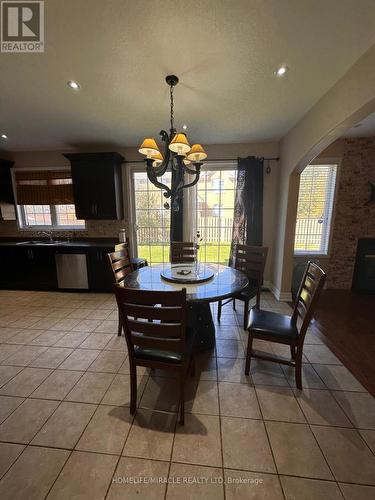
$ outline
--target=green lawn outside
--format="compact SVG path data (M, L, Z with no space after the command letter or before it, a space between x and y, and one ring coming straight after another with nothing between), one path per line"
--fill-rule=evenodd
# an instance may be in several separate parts
M230 249L230 244L220 244L220 251L218 244L212 243L205 245L201 245L198 254L198 260L202 262L220 263L226 265L228 264ZM163 262L169 262L169 245L151 244L153 245L138 245L138 257L146 259L151 264L155 264Z

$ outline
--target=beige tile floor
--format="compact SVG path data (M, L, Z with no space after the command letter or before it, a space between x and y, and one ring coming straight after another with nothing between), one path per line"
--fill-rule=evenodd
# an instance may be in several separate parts
M237 313L227 305L216 331L217 343L216 351L199 356L197 376L188 381L186 425L181 428L176 419L177 398L176 381L158 370L151 375L145 370L139 372L138 412L134 419L129 413L129 377L125 341L117 336L117 313L113 296L105 294L82 294L0 291L0 499L136 499L227 499L302 500L329 499L364 500L375 498L375 401L319 339L310 332L307 336L304 354L304 391L296 390L292 369L281 365L253 361L249 378L244 375L244 355L247 335L241 328L242 321L240 304ZM270 293L263 293L262 308L288 313L288 305L275 301ZM288 356L288 349L256 341L256 349Z

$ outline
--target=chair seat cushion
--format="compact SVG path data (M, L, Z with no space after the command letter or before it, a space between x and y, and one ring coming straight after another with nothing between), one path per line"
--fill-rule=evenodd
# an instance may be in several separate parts
M181 354L170 351L167 351L156 349L140 348L142 347L135 346L134 349L135 357L138 359L143 359L152 361L156 361L168 363L181 363L182 358Z
M182 362L182 354L180 353L160 349L144 348L138 346L134 346L134 352L135 358L166 363L178 364ZM192 332L188 329L186 333L187 352L189 355L192 349L194 340L194 336Z
M296 326L293 322L290 316L263 310L252 309L250 313L249 328L259 334L269 335L275 337L292 340L298 338L298 330Z
M258 285L256 281L252 280L250 280L248 286L243 290L239 293L237 298L247 300L249 300L256 296L258 291Z

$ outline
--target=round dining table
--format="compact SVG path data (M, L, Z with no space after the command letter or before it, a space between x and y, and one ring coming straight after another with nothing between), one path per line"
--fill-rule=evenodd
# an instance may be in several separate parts
M165 279L161 275L167 275L173 267L180 264L164 264L148 266L134 271L125 277L123 286L135 289L149 291L170 291L186 289L186 297L188 305L188 328L195 334L197 351L205 350L213 348L215 344L215 328L209 303L238 295L248 284L248 278L241 272L233 268L217 264L191 264L189 265L199 269L199 275L211 275L211 278L204 282L198 283L176 283ZM184 264L186 268L189 264Z

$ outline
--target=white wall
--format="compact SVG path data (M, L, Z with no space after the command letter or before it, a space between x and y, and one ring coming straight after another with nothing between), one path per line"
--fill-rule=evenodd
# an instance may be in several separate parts
M281 141L281 161L279 191L277 212L278 216L273 275L274 288L279 297L289 300L293 265L293 253L295 226L298 196L299 172L324 149L344 133L349 128L375 110L375 44L349 69L349 70L316 104Z

